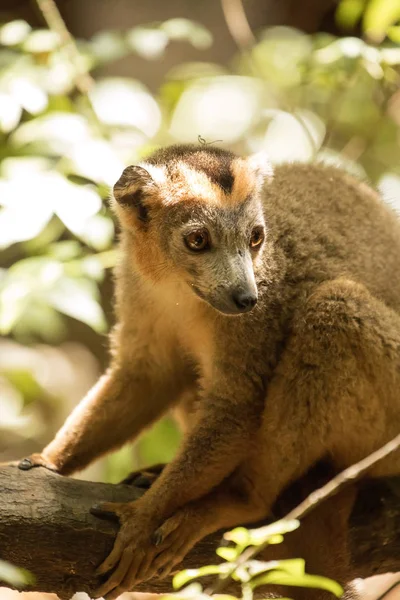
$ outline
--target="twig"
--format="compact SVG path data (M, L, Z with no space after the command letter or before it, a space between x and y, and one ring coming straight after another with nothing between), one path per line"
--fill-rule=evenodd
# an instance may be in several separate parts
M346 485L357 480L373 466L400 448L400 433L395 438L382 447L365 458L344 470L319 489L313 492L299 505L286 515L285 520L300 519L304 517L319 504L339 491Z
M254 45L256 40L248 21L246 15L243 5L242 0L221 0L221 5L227 27L232 37L240 49L245 50Z
M58 34L62 43L69 55L70 62L72 63L76 71L75 78L75 84L77 88L83 95L87 95L91 89L94 83L93 79L87 71L82 65L81 56L73 37L67 28L58 8L54 0L36 0L38 6L50 30Z
M75 72L74 79L75 86L82 95L85 100L90 113L93 124L102 132L102 125L93 106L89 93L92 89L94 85L94 80L82 63L82 58L74 38L69 31L54 0L36 0L37 5L49 29L54 32L59 36L61 44L65 48L69 61L73 67Z
M378 600L384 600L390 592L400 586L400 580L398 580L394 583L379 596L375 599Z
M373 466L400 448L400 433L396 437L379 449L360 461L349 467L334 477L326 484L313 492L302 502L285 516L282 520L287 520L302 519L324 501L326 500L341 490L347 485L357 480ZM226 586L230 578L237 568L250 560L269 545L268 540L262 544L255 547L251 547L244 551L233 566L232 571L219 580L218 584L207 593L211 594L220 593Z

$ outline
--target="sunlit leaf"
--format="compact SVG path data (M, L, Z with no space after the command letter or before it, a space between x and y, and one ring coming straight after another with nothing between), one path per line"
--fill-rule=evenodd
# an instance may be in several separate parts
M47 297L48 303L59 311L67 315L87 324L96 331L102 333L106 331L107 327L103 311L94 293L95 289L91 283L84 279L72 279L62 278L56 287L54 287L47 292Z
M398 0L370 0L366 9L363 20L363 27L368 37L376 41L380 41L384 38L389 27L397 22L400 17L400 4Z
M387 34L390 40L395 43L400 44L400 26L393 26L388 28Z
M255 74L267 80L271 86L271 84L279 86L281 88L293 87L300 84L302 76L302 63L307 60L312 51L312 46L310 38L298 30L288 27L274 27L266 30L263 35L263 39L252 48L252 58Z
M160 110L155 100L142 83L131 79L115 78L108 78L97 83L90 95L95 109L100 119L105 123L109 125L127 125L136 127L151 138L158 131L161 121L161 115Z
M53 257L59 261L64 261L73 259L81 255L82 249L80 243L75 240L67 240L51 244L48 250L49 256Z
M201 567L197 569L190 569L184 570L175 575L173 579L173 586L175 590L180 588L191 580L200 577L208 575L212 575L222 573L226 571L226 565L222 564L223 565L212 565Z
M106 62L117 60L128 54L128 49L124 39L120 33L115 31L101 31L93 36L90 41L90 50L99 61Z
M233 561L237 559L239 553L237 549L232 547L220 547L216 549L216 554L222 558L226 561Z
M279 569L277 569L260 576L259 576L250 582L250 585L254 588L258 587L261 585L284 585L327 590L339 598L343 595L343 589L340 585L333 581L324 577L305 574L296 576Z
M30 299L29 297L30 287L27 282L17 280L9 283L0 290L0 332L3 336L9 334L15 324L21 317L29 305Z
M18 588L22 588L30 584L34 583L34 576L30 573L24 569L15 566L6 561L0 560L0 580L12 585Z
M16 78L10 82L9 87L10 92L17 103L19 103L24 109L32 114L36 114L41 112L46 108L48 103L47 96L41 88L26 78Z
M13 331L13 336L17 339L21 339L25 343L29 341L43 340L49 344L57 345L66 338L68 334L68 330L64 319L57 310L47 304L47 300L45 297L32 299L25 309L20 319L14 324ZM33 434L32 422L30 424L30 435ZM37 423L37 427L42 428L44 423Z
M4 159L1 164L1 176L8 180L25 179L47 171L49 171L52 166L52 161L47 158L40 156L19 156L17 157L9 157ZM0 195L0 204L9 204L6 202L2 202L3 199Z
M206 49L210 47L212 43L212 36L209 30L199 23L183 18L176 18L165 21L160 27L160 29L167 34L169 38L173 40L186 41L190 42L196 49Z
M97 183L103 183L111 187L118 179L126 165L122 162L112 146L107 141L94 139L95 140L89 140L83 144L76 145L69 154L70 168L73 173L80 175Z
M21 125L13 134L11 139L13 144L19 147L34 143L45 151L61 155L68 152L74 147L90 139L91 135L90 128L86 120L81 116L77 114L55 112L34 119Z
M325 134L325 126L322 120L315 114L308 111L299 111L293 115L287 112L273 110L264 112L265 116L271 118L260 149L264 150L269 156L271 162L276 163L291 161L306 161L312 158L319 149L322 144Z
M335 17L337 22L340 27L347 29L353 29L360 20L366 5L366 0L341 0L337 8Z
M278 535L283 535L291 532L297 529L300 524L298 520L281 520L271 524L255 529L249 530L250 540L251 545L259 545L267 541L271 537Z
M242 527L238 527L224 534L224 538L237 544L245 546L249 543L250 535L248 529Z
M24 399L21 391L16 388L9 379L0 375L0 412L1 416L0 427L1 429L20 430L29 425L30 416L21 414L24 406Z
M7 133L13 130L18 124L20 120L22 112L21 106L13 99L11 95L0 92L0 130Z
M263 93L263 85L259 80L248 77L227 76L198 80L189 86L180 97L171 121L170 132L173 137L185 142L196 142L199 134L208 141L221 140L226 144L236 141L241 137L259 117L261 108Z
M111 219L102 215L95 215L87 220L84 227L77 232L80 238L92 247L99 251L107 249L112 243L114 236L114 225Z
M60 46L60 39L59 35L55 32L48 29L39 30L39 29L31 32L23 44L23 47L26 52L37 53L41 53L52 52Z
M37 197L36 203L32 202L32 194L34 187L30 189L28 195L26 187L26 180L20 180L4 181L0 180L0 193L1 203L6 207L0 210L0 229L2 233L0 240L0 247L6 247L16 242L32 239L38 235L50 220L52 215L52 207L47 203L45 198ZM27 206L26 199L30 199L30 206ZM20 218L23 213L24 218Z
M88 226L89 220L98 213L102 206L102 201L96 190L91 187L79 185L70 182L57 174L53 174L53 205L54 211L66 226L73 232L78 235L84 232ZM105 235L99 230L99 239Z
M22 20L16 20L5 24L0 29L0 44L7 46L12 46L17 45L23 42L31 31L31 27L26 21Z
M147 59L157 59L162 56L169 41L168 35L161 28L140 27L136 27L127 32L127 41L130 47L139 55Z

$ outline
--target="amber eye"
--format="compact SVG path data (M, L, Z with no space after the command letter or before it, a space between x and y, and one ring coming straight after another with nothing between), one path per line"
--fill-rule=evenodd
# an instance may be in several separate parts
M258 248L262 243L264 239L264 232L262 228L261 227L257 227L253 229L250 240L250 246L253 250L254 249Z
M191 250L196 252L205 250L209 248L210 244L210 237L208 231L205 229L200 229L190 233L184 238L186 246Z

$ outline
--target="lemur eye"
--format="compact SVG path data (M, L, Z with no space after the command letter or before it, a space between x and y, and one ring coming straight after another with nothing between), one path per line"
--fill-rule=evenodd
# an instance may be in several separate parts
M250 240L250 246L253 250L254 249L258 248L262 243L264 239L264 232L262 227L257 227L253 229Z
M188 234L184 239L186 246L191 250L196 252L205 250L209 248L210 244L210 237L208 231L205 229L199 229L201 230L196 230Z

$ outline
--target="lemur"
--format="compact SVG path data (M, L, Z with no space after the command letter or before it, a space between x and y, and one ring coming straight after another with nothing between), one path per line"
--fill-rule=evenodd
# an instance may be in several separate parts
M116 269L116 325L111 335L111 366L72 413L53 441L40 453L22 461L22 468L42 465L62 474L71 474L133 438L173 407L179 409L186 431L178 453L140 500L128 504L106 503L100 509L117 515L121 526L113 549L98 571L111 574L96 594L111 599L156 575L167 576L199 539L216 530L265 519L281 490L321 459L327 457L338 471L376 450L400 431L400 224L394 212L371 188L340 169L320 164L283 164L273 170L263 154L242 158L227 150L211 146L177 145L158 150L138 165L126 167L113 189L112 205L121 225L119 263ZM400 458L398 454L377 465L371 474L381 476L399 472Z

